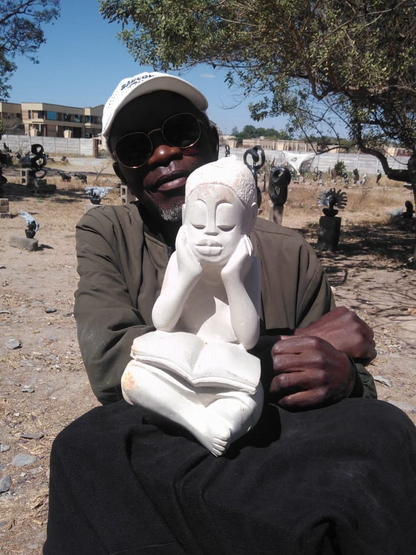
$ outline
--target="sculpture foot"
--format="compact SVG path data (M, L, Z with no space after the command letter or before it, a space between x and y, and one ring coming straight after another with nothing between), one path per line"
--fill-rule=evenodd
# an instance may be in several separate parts
M206 415L206 425L204 430L200 422L198 428L191 427L187 426L203 446L215 456L218 457L225 453L231 443L232 436L232 432L226 420L217 415L209 414L209 409L205 409Z

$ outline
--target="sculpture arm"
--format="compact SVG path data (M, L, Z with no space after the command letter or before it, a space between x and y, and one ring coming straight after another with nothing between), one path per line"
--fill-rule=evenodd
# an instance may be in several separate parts
M223 282L227 295L231 317L231 324L238 342L242 344L245 349L250 349L256 345L259 336L260 328L260 322L258 314L258 310L260 302L260 268L257 260L252 257L252 247L248 237L244 236L240 242L234 254L221 272Z
M182 227L178 233L176 244L176 250L171 257L169 261L164 280L161 293L154 306L152 313L152 319L154 324L157 329L165 331L172 331L179 319L183 311L187 299L197 283L201 275L202 271L201 265L187 246L186 235Z

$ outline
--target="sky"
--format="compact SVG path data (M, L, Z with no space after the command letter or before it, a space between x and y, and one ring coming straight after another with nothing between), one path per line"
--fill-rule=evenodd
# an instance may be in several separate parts
M61 0L61 17L53 23L43 26L46 43L40 47L37 57L40 63L35 65L24 57L16 57L17 70L9 81L11 88L9 102L40 102L81 107L93 107L105 103L117 85L122 79L153 68L138 65L116 35L120 28L117 24L108 22L100 15L98 0ZM284 129L286 118L269 118L260 122L251 121L247 105L256 98L242 101L241 91L237 90L230 91L224 82L225 70L214 70L209 66L200 66L180 75L202 91L208 99L209 104L208 115L217 125L223 133L230 133L235 126L241 132L245 125L269 128Z

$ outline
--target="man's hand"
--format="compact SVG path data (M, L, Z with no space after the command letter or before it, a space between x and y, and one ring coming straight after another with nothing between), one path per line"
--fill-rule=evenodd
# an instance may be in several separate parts
M318 337L311 337L281 336L280 340L271 349L274 376L270 388L271 397L279 406L291 410L303 410L333 404L348 396L354 387L355 375L355 369L347 355L343 352L334 348L330 343Z
M298 337L318 337L325 340L338 350L342 351L363 364L368 364L376 357L377 353L375 347L374 334L371 328L360 318L353 312L344 307L339 307L326 314L310 325L305 328L295 330L294 335Z

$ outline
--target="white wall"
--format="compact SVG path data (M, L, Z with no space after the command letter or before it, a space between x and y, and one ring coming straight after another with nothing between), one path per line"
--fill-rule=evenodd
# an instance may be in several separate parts
M77 139L73 138L69 139L65 138L19 135L6 135L1 136L0 147L3 148L3 142L14 152L20 151L24 154L30 150L32 144L39 144L43 145L45 153L51 156L58 154L69 156L93 156L93 139Z

